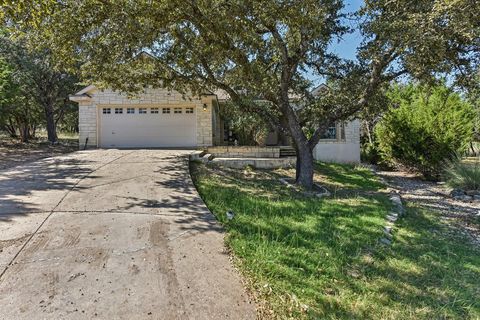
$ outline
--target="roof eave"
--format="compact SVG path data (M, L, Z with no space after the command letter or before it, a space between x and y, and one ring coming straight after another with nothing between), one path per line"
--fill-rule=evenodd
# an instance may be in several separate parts
M81 96L90 92L94 90L96 90L96 86L94 85L90 85L86 87L75 94L74 96Z
M90 101L92 97L90 95L86 94L79 94L81 95L76 94L75 95L71 95L69 96L69 100L75 102Z

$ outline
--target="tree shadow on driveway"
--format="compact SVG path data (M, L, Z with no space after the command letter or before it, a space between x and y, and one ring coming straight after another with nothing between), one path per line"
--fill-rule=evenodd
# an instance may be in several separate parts
M156 174L161 174L161 178L155 178L155 186L164 189L162 198L136 197L132 196L122 197L127 200L127 205L115 210L120 212L137 208L158 209L158 214L172 217L175 224L178 224L182 230L187 231L208 232L212 231L223 232L223 229L208 209L199 195L192 181L188 168L188 158L184 156L172 156L167 159L170 163L166 165L159 166L154 172ZM166 158L161 159L166 160Z
M13 216L19 216L31 214L37 212L52 211L65 194L75 186L78 181L95 170L94 161L66 158L50 158L43 160L34 162L6 170L0 173L0 221L5 222L11 221Z

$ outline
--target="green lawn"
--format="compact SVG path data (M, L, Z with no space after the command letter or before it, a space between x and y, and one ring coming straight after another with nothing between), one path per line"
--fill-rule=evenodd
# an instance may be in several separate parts
M433 214L409 206L407 215L399 220L394 231L394 244L389 248L378 243L390 204L388 197L376 192L383 187L368 170L349 166L318 164L316 178L335 193L334 197L321 199L303 196L278 182L280 176L293 175L293 170L261 171L246 171L215 168L192 162L191 170L196 185L203 199L227 231L226 242L258 301L260 318L359 319L443 319L447 318L470 319L480 318L480 252L436 218ZM236 213L234 220L227 221L225 213L229 209Z

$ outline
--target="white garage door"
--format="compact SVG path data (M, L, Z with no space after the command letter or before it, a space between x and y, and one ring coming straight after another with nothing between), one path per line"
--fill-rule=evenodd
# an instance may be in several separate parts
M100 117L100 146L105 148L124 147L122 148L135 147L196 147L196 130L195 109L191 107L160 107L103 107L99 109Z

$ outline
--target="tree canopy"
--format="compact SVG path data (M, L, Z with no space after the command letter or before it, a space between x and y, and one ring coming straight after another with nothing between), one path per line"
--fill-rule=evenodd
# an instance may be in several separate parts
M480 58L479 21L475 13L480 10L479 1L467 0L448 1L366 0L361 10L353 17L346 17L341 0L280 0L274 1L230 0L164 1L96 0L74 1L19 0L6 2L4 16L6 23L18 32L31 34L32 43L48 44L57 62L75 69L80 65L80 73L84 80L126 91L138 91L147 86L174 88L180 91L198 93L208 90L223 89L242 110L260 115L264 119L282 129L292 137L297 153L297 182L308 187L313 183L313 162L312 151L330 122L350 119L366 107L384 85L402 76L431 81L439 76L449 75L460 85L472 84L472 73L477 72ZM353 18L364 39L357 52L358 61L346 61L333 54L329 45L351 30L346 21ZM327 78L332 89L316 98L310 95L314 77ZM292 107L291 96L302 99L304 108L299 110ZM270 102L261 104L251 103L254 98Z
M46 48L27 48L25 41L9 37L5 34L0 34L0 126L14 136L20 135L21 141L26 141L35 134L35 129L41 125L47 128L48 138L52 143L57 140L56 129L57 123L63 119L66 113L75 113L76 109L67 97L76 87L77 79L70 74L56 70L51 63L51 56Z

